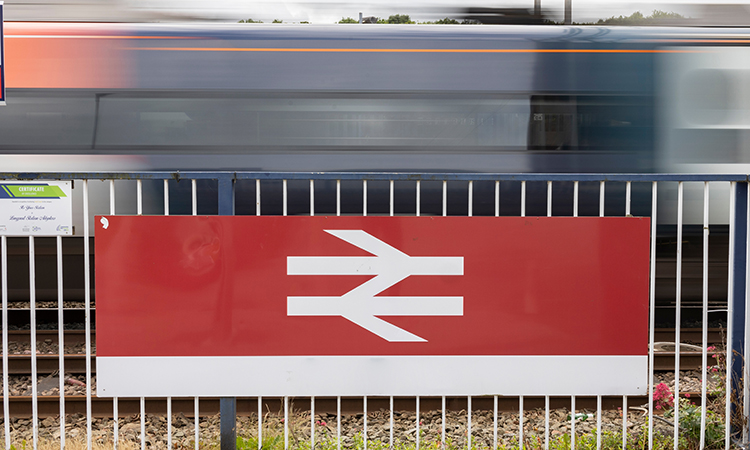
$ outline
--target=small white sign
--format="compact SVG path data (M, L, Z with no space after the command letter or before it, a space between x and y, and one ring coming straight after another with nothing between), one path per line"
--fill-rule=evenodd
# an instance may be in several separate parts
M0 186L0 235L13 236L48 236L73 235L72 218L72 187L70 181L1 181Z

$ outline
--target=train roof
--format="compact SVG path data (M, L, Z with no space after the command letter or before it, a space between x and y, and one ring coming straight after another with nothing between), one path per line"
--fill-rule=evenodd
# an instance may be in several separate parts
M364 40L450 40L469 41L475 44L499 39L538 42L551 42L576 44L595 43L641 43L652 44L690 42L696 39L705 40L707 44L712 41L747 45L750 41L750 28L623 27L519 25L411 25L383 25L335 24L331 25L297 24L191 23L57 23L7 22L10 34L28 29L45 32L61 33L84 30L108 34L134 33L138 35L185 35L226 39L266 39L349 40L353 41Z

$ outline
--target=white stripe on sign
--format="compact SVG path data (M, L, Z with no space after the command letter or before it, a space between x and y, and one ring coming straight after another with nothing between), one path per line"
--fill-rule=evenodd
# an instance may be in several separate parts
M363 283L340 297L287 297L287 316L341 316L390 342L428 342L424 339L375 316L463 316L463 297L375 297L380 293L412 275L463 275L463 257L420 257L410 256L362 230L324 230L328 233L376 256L372 257L341 257L295 256L287 257L287 275L375 275L375 277Z
M532 396L559 395L642 395L646 394L648 357L643 356L257 356L253 357L97 357L97 395L101 397L228 396L361 396L523 395Z

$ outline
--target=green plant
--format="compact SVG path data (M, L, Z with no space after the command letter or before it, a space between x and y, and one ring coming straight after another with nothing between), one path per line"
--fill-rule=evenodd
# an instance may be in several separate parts
M679 419L680 437L685 439L685 444L688 449L700 448L701 422L701 407L693 403L687 398L681 398L679 401ZM725 426L721 416L707 408L705 423L705 436L704 443L706 448L719 448L723 446L725 434ZM674 417L674 409L670 409L664 415L668 417Z
M262 450L284 450L284 442L283 435L276 435L264 435L262 441L260 448ZM259 448L258 443L258 437L253 437L245 438L241 437L237 437L237 450L256 450Z

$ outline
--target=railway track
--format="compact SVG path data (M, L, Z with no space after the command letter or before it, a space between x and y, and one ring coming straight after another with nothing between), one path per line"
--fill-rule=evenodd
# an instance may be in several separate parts
M33 400L31 396L9 396L10 417L25 418L32 417ZM37 406L39 418L58 417L60 409L60 396L37 396ZM114 402L113 398L100 398L91 394L92 417L105 418L113 418ZM192 417L195 413L195 398L171 398L172 414ZM117 398L118 417L122 417L140 414L140 398ZM86 414L86 395L66 395L64 399L66 414ZM242 398L237 398L237 415L242 416L250 416L258 413L258 398ZM350 398L344 396L341 400L341 410L343 414L358 414L364 411L363 397ZM145 398L145 410L146 414L167 415L167 398ZM199 415L203 417L219 414L219 398L208 398L200 397L199 402ZM337 413L337 399L327 397L315 398L315 413ZM492 411L494 407L494 396L482 396L471 398L472 411ZM519 396L498 396L498 410L505 412L518 411ZM394 410L403 411L416 411L416 401L414 397L394 397ZM388 410L390 406L390 397L367 397L368 411ZM261 398L263 412L283 412L283 398ZM442 397L420 397L420 407L421 411L438 410L442 409ZM468 397L446 397L446 409L450 411L466 410L468 406ZM623 396L602 396L602 410L615 410L623 406ZM576 410L597 410L597 397L576 397ZM523 401L525 410L545 409L545 397L525 397ZM571 396L550 396L550 409L570 408ZM290 405L295 411L310 411L310 398L290 398ZM628 407L648 405L648 396L628 396ZM685 392L695 404L700 404L701 397L699 392ZM0 409L0 419L4 412Z
M12 375L31 375L30 330L8 330L11 346L8 358L8 373ZM36 357L37 363L37 373L42 375L53 373L59 369L59 363L58 334L57 330L36 330L38 352ZM64 364L65 372L71 374L85 374L86 370L85 341L85 330L65 330L63 339L65 344ZM700 370L702 357L701 351L681 351L680 356L680 370ZM675 367L676 351L657 351L655 355L655 371L672 371ZM702 329L681 329L681 335L683 342L701 342ZM669 342L674 340L674 329L658 329L655 333L655 342ZM722 329L709 329L709 345L720 344L723 340ZM92 354L91 361L92 373L96 373L95 354L95 331L91 336ZM709 367L716 364L715 359L709 354L708 361ZM17 351L22 348L26 351Z
M63 309L64 319L65 342L84 342L85 338L84 330L85 326L85 310L82 306L75 308L67 308ZM21 342L30 342L29 326L30 312L29 308L8 308L9 340ZM37 308L35 313L37 322L37 340L52 339L53 342L57 342L58 316L57 309L49 308ZM681 335L681 341L685 343L700 344L702 340L702 328L682 327L680 331ZM726 340L726 328L710 327L708 331L708 341L710 345L720 344ZM675 328L662 327L655 330L655 342L674 342ZM92 307L90 311L92 329L95 325L96 310Z

